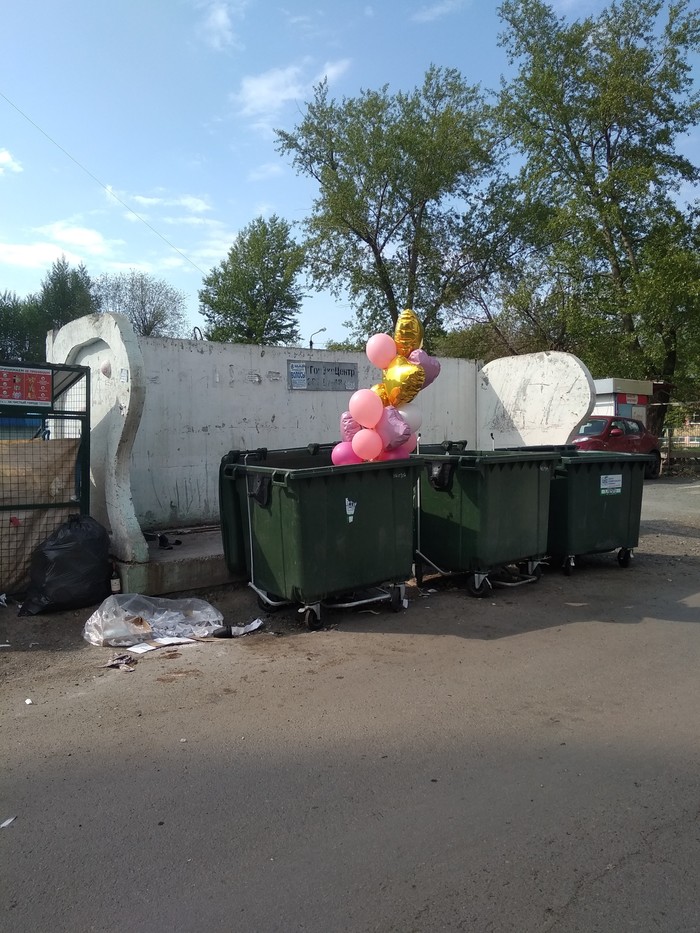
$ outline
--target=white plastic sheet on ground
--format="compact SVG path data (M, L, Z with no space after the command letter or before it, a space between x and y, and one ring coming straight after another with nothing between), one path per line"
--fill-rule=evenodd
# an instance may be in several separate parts
M127 647L158 637L169 636L201 638L209 636L222 625L223 615L206 601L197 598L171 599L133 594L116 594L107 598L85 623L83 637L92 644L98 646Z

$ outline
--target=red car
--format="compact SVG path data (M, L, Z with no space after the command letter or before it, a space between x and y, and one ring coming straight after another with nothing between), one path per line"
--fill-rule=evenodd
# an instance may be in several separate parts
M592 415L571 435L570 440L579 450L591 450L649 454L653 456L646 469L645 474L647 478L658 478L660 471L661 459L659 439L648 431L641 421L617 416Z

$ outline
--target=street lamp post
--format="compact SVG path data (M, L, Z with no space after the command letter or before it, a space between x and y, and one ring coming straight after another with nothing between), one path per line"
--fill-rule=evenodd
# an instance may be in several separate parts
M309 349L313 349L313 337L320 333L325 332L327 328L323 327L311 334L309 341Z

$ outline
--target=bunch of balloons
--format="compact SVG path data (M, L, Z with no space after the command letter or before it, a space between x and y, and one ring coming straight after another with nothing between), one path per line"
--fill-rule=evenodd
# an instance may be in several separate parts
M419 320L412 310L405 310L399 315L393 337L385 333L376 334L367 340L366 353L370 363L383 371L383 381L367 389L360 389L351 396L347 410L340 417L341 442L332 449L332 462L338 466L364 462L407 458L417 447L417 433L422 423L421 414L414 401L419 392L433 382L440 372L440 362L422 350L423 328Z

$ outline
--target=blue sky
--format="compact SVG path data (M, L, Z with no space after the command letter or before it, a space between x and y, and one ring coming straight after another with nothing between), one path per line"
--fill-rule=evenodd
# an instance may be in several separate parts
M83 262L91 276L137 268L166 281L186 294L191 325L203 325L196 300L203 276L224 259L236 234L255 217L275 213L293 223L308 215L316 189L276 152L273 128L291 129L298 121L315 84L326 75L333 97L354 96L362 89L388 84L391 92L419 86L430 63L459 69L469 82L495 89L508 64L498 44L497 0L387 0L365 3L354 0L238 0L26 0L4 5L0 33L0 287L24 296L36 290L54 260L64 254L72 264ZM327 328L314 342L345 338L350 309L325 295L307 298L299 321L304 344L315 329ZM552 7L575 18L602 10L605 0L556 0ZM686 153L700 163L700 137L688 140Z

